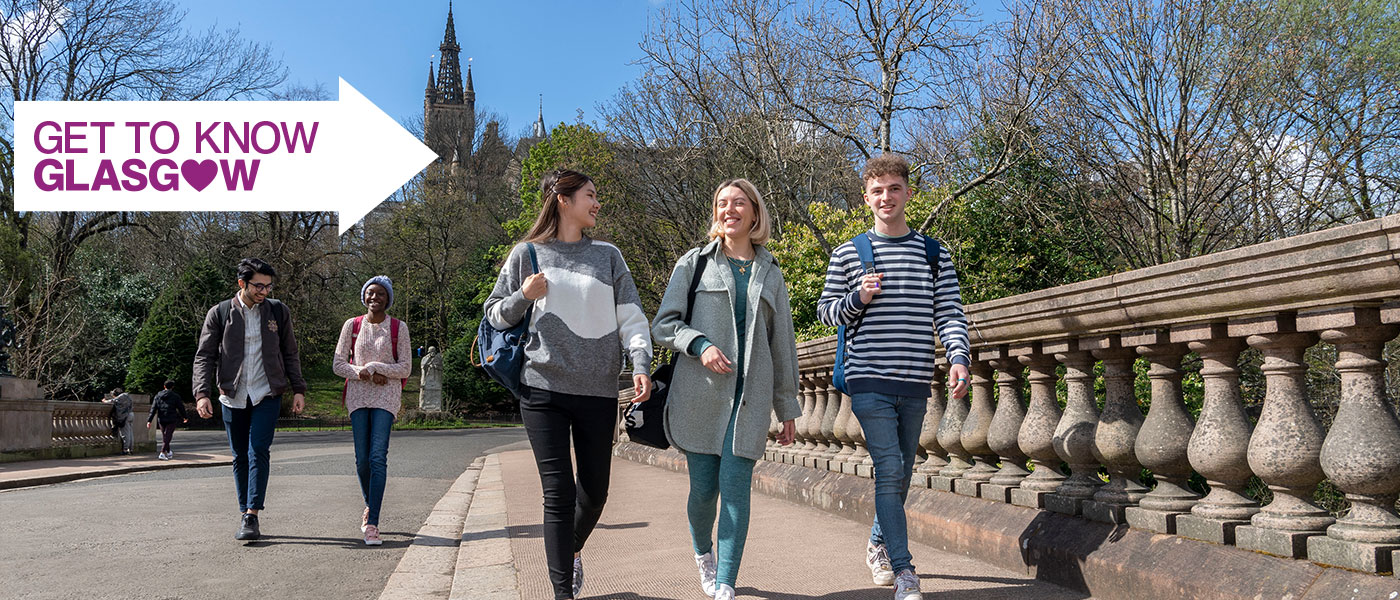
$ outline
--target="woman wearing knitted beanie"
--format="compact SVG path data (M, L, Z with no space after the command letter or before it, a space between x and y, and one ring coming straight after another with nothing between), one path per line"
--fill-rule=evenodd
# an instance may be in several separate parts
M351 420L358 476L366 507L362 516L361 529L366 545L382 545L378 528L381 506L387 479L387 455L391 427L400 409L403 382L411 375L412 359L411 344L407 325L387 315L386 310L393 305L393 289L391 280L383 275L370 278L362 287L361 298L367 313L350 319L343 324L334 356L333 367L335 374L347 378L343 399Z

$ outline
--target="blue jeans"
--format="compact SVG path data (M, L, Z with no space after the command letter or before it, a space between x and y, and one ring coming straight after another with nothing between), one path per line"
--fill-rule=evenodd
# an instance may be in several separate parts
M917 456L918 442L927 405L927 399L878 393L858 393L852 396L851 408L864 432L867 448L874 462L876 515L871 532L870 543L885 545L894 571L913 570L912 557L908 548L907 524L904 506Z
M356 459L357 473L365 503L369 509L368 524L378 526L381 506L387 480L387 459L389 439L394 417L393 413L380 408L358 408L350 414Z
M270 450L280 409L281 395L265 397L260 403L239 409L222 406L222 415L233 458L234 473L240 511L262 510L270 471Z

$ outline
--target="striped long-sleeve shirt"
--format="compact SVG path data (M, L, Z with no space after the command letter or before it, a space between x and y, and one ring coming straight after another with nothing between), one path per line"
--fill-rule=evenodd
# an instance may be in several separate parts
M967 365L970 361L968 334L957 275L949 251L941 243L936 280L927 260L924 237L915 231L897 238L884 237L871 230L867 235L872 242L875 272L884 274L880 290L869 304L862 303L859 294L860 281L865 273L853 243L849 241L836 248L830 260L824 288L818 303L818 319L827 326L847 325L845 374L849 393L876 392L915 397L929 397L931 380L935 377L936 338L943 344L950 362Z

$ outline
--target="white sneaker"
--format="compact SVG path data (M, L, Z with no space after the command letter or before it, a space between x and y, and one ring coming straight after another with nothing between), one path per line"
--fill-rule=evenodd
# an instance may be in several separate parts
M911 570L906 569L899 572L895 579L895 600L922 600L922 595L920 589L920 583L916 574Z
M166 454L162 452L163 453L159 453L157 458L160 460L169 460L169 458Z
M886 586L892 585L895 581L895 577L885 545L875 545L867 542L867 566L871 569L872 580L875 585Z
M735 600L736 594L735 589L726 584L718 584L714 594L714 600Z
M574 568L572 582L572 591L575 598L579 597L584 581L584 574L581 557L575 557L573 563Z
M716 597L716 577L717 570L716 559L713 550L702 555L695 555L695 560L699 574L702 591L708 596Z

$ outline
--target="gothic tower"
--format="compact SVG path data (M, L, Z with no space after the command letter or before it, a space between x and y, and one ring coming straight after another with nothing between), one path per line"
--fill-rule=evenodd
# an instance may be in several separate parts
M450 164L463 163L470 159L475 131L474 92L469 62L464 89L460 65L460 47L457 42L451 2L449 8L443 42L439 45L440 55L435 79L430 65L427 89L425 91L424 142L438 154L441 162Z

